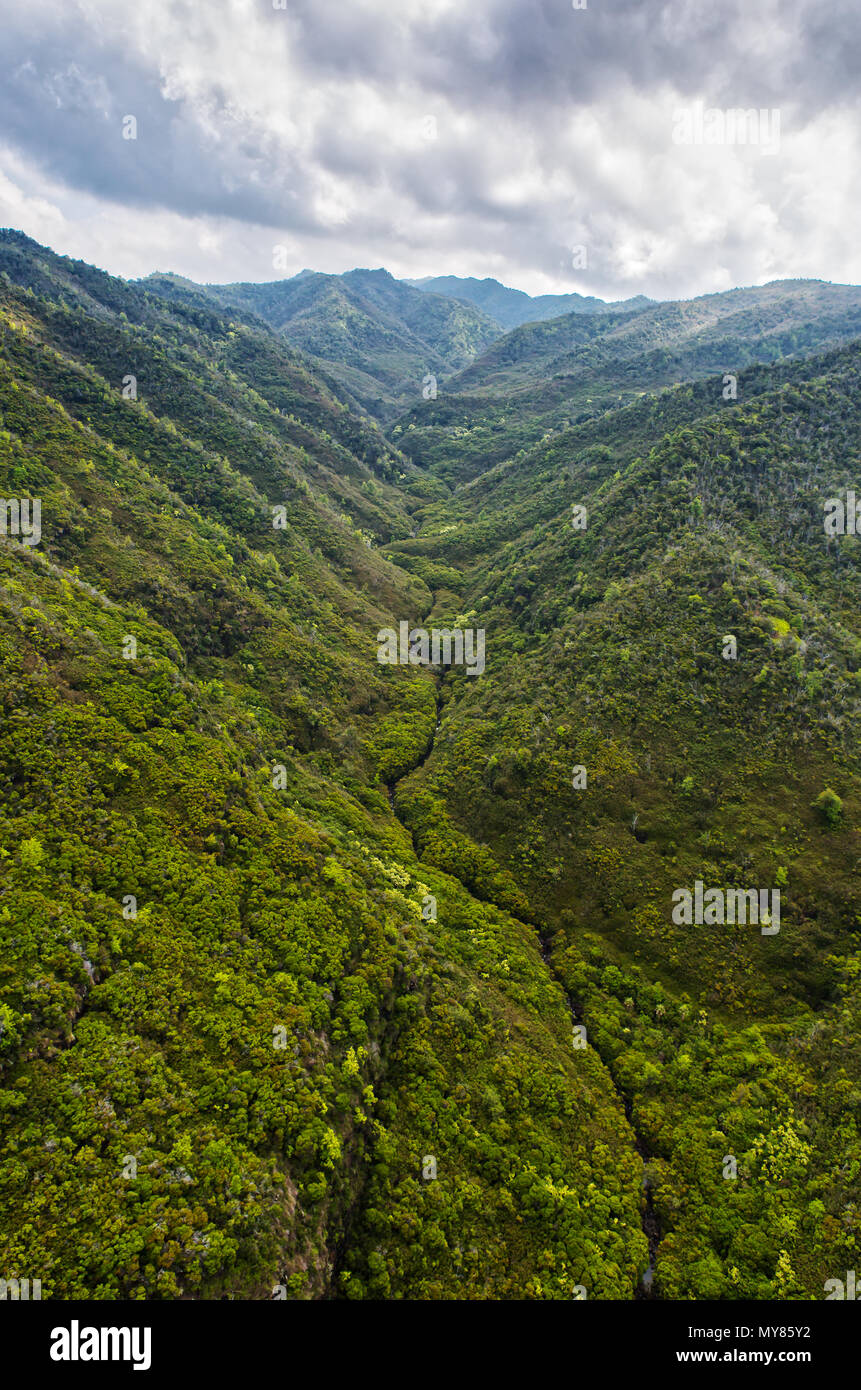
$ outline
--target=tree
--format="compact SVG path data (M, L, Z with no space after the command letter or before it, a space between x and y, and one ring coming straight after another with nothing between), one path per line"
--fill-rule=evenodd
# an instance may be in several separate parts
M831 828L837 827L841 823L843 808L843 799L830 788L826 788L817 796L812 804L813 809L818 813L823 822Z

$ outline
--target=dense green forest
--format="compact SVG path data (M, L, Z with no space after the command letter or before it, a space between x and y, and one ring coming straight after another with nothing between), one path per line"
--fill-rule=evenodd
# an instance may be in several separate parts
M585 314L615 312L622 310L647 307L651 301L641 294L627 300L606 302L593 296L584 296L578 293L531 296L520 290L512 289L491 278L480 279L447 275L405 282L427 293L441 295L475 305L493 318L501 328L510 329L520 325L574 313Z
M383 422L397 418L421 394L426 377L440 378L470 364L478 353L503 333L502 326L480 308L448 296L422 292L382 270L355 270L339 276L308 272L274 282L200 286L176 276L150 275L142 285L162 295L204 294L220 305L257 317L311 359L317 371L332 379L342 397L358 412L366 411Z
M861 894L859 890L861 595L858 536L825 534L824 503L859 488L861 290L800 280L673 304L570 313L503 331L478 308L386 278L298 277L287 297L264 285L205 288L167 275L126 283L9 231L0 233L0 477L3 499L40 499L40 536L7 523L0 539L0 1253L6 1276L40 1278L44 1298L441 1299L815 1299L857 1261L861 1204ZM486 671L378 661L378 631L400 624L486 631ZM780 928L673 921L673 893L696 884L781 892ZM439 374L437 397L422 398L423 374Z

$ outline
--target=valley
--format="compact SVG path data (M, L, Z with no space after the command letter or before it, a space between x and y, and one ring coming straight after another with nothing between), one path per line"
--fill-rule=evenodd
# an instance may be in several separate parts
M8 528L0 540L0 935L0 1267L59 1298L418 1299L812 1299L857 1256L861 1138L859 895L861 576L857 536L825 532L826 502L858 487L860 290L818 281L788 281L689 301L579 307L506 327L479 304L365 271L256 285L200 286L167 274L122 281L10 231L0 233L0 464L3 500L39 502L39 540ZM726 917L673 915L674 892L725 892ZM768 893L769 923L728 919L746 892ZM440 375L436 399L421 397L425 372ZM381 633L391 634L396 661L380 660Z

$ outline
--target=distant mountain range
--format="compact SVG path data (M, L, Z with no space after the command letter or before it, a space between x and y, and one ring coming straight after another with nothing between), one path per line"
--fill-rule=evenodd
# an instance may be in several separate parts
M735 374L750 364L799 357L850 341L861 334L861 288L813 280L794 280L700 296L692 300L650 303L643 309L609 315L576 313L518 327L494 341L470 366L451 376L435 401L418 400L396 427L401 444L408 437L410 457L426 465L445 457L461 477L511 455L513 442L520 448L536 443L549 431L559 430L661 389L713 375Z
M383 420L395 418L408 402L421 395L423 382L428 375L440 380L467 366L504 331L500 325L477 307L449 297L423 293L385 271L356 269L340 276L306 271L292 278L263 283L193 286L218 302L250 313L281 333L288 342L311 356L346 392L349 400ZM154 274L141 283L163 295L194 282Z
M525 414L530 420L530 439L579 415L675 382L753 362L815 350L861 333L861 291L816 280L782 281L679 301L654 301L642 295L614 303L575 294L532 297L494 281L447 276L417 281L400 280L381 269L357 269L338 275L305 270L285 280L202 285L171 274L155 273L138 283L166 298L217 303L272 329L309 358L316 369L353 410L389 427L411 409L422 431L451 415L454 397L463 402L463 425L473 419L476 408L466 398L494 395L483 422L479 451L483 466L496 455L504 434L486 435L493 416Z
M351 403L388 422L420 395L430 376L438 382L469 366L487 347L514 326L573 313L594 316L647 308L654 302L642 296L616 304L575 294L532 297L494 281L444 277L423 281L398 280L384 269L357 269L338 275L303 270L293 277L270 282L197 285L180 277L158 273L145 278L144 286L164 295L189 286L264 321L316 361L347 394Z
M590 296L585 296L575 293L568 294L531 296L520 290L509 288L493 278L478 279L473 277L439 276L404 282L424 292L440 294L472 304L481 309L505 329L513 328L528 322L535 322L574 312L584 314L599 314L643 308L655 302L642 295L618 302L609 302Z

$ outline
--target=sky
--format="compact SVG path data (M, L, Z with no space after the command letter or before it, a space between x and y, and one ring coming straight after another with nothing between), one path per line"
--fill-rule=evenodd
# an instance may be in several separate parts
M401 0L5 0L0 95L0 223L127 278L163 269L206 282L277 279L307 268L331 272L382 265L400 278L444 274L490 276L533 294L576 291L615 300L639 293L672 299L794 276L856 283L861 277L859 189L861 6L851 0Z

